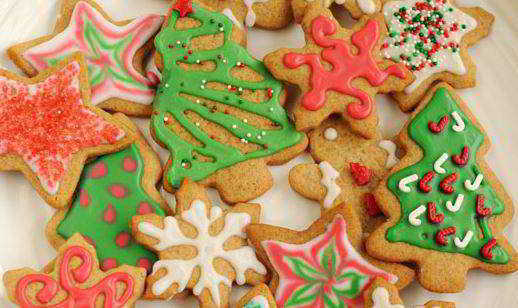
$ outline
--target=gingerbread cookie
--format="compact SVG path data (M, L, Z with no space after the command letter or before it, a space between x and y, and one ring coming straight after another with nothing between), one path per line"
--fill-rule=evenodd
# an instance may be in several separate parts
M76 234L69 239L59 250L59 255L52 263L52 270L40 272L27 268L9 271L4 274L3 278L10 300L23 308L34 307L78 307L107 308L112 307L131 308L143 292L146 274L144 269L125 265L103 272L99 269L99 265L94 248L83 239L82 235Z
M277 306L274 298L269 289L267 285L263 284L259 284L251 290L238 301L236 308L276 308Z
M344 121L348 123L353 131L367 138L375 138L378 121L374 97L378 93L386 93L392 91L400 91L411 82L411 75L403 65L394 63L389 60L382 60L379 50L387 32L380 13L370 18L364 17L351 29L342 28L329 10L316 1L309 4L302 22L307 45L301 49L283 48L267 55L264 60L265 64L276 78L297 85L304 94L296 103L292 111L297 130L305 131L317 127L332 114L341 114Z
M155 81L142 75L144 68L143 63L148 52L152 50L154 35L159 31L164 19L158 15L147 15L131 20L119 22L113 21L103 9L93 0L62 0L58 21L52 34L16 45L8 49L8 55L25 73L32 77L39 72L57 64L63 58L75 52L82 52L87 60L90 85L92 90L92 104L104 109L121 112L129 115L144 116L149 116L152 111L151 107L155 94Z
M389 34L382 46L381 53L383 57L405 64L415 77L414 81L402 91L393 94L403 111L411 111L421 100L427 91L435 81L444 81L456 88L464 88L476 86L476 66L466 49L488 35L494 19L493 15L479 7L458 8L449 0L439 0L427 1L415 0L389 1L385 0L383 11Z
M350 13L353 18L358 19L364 15L371 15L379 12L382 6L382 0L316 0L321 2L323 6L328 8L334 3L343 7ZM307 0L293 0L292 3L293 12L295 20L300 23L304 15L304 13L309 3L315 1Z
M375 192L376 199L382 211L390 218L370 236L366 244L367 252L377 258L394 262L416 262L419 268L418 279L424 288L437 292L459 292L465 288L467 270L475 268L497 274L513 272L518 269L518 255L502 233L503 228L510 222L514 211L512 200L483 158L490 147L490 141L483 129L467 106L448 84L442 82L431 90L403 129L398 138L406 154L385 179L381 181Z
M133 142L134 136L126 123L91 105L86 65L82 55L76 53L49 69L30 79L16 75L7 71L0 70L0 145L0 170L18 170L22 172L48 204L56 208L63 208L69 205L85 162L89 157L119 151Z
M247 51L232 39L235 27L229 19L223 15L186 1L184 5L175 4L164 28L158 35L156 41L157 49L162 59L162 82L158 91L151 120L151 133L156 141L171 152L171 159L167 162L164 177L164 187L172 192L179 187L183 179L187 177L203 185L217 188L226 203L245 202L261 195L273 185L273 179L266 165L281 164L296 156L307 147L307 139L304 134L296 132L282 106L286 97L281 83L273 78L261 62L251 57Z
M257 284L265 281L266 269L257 259L253 248L248 246L244 229L250 222L259 222L260 206L256 204L239 204L226 211L216 206L212 206L202 186L186 179L176 194L177 202L177 215L163 218L154 214L133 217L132 228L134 236L138 242L157 252L160 260L155 263L152 274L147 279L147 288L143 297L150 299L168 299L186 289L191 289L200 302L201 307L227 307L233 280L241 285L245 283Z
M137 139L131 146L119 152L102 156L89 163L85 168L77 188L78 192L70 208L57 211L46 227L46 235L52 245L57 248L64 244L69 237L76 233L81 233L96 248L101 267L105 271L123 264L143 267L149 272L157 258L155 254L141 246L132 239L129 223L134 215L141 215L152 213L162 216L171 211L169 207L158 191L155 186L161 178L162 171L159 159L155 152L150 148L134 124L121 113L114 117L125 118L128 125L132 126Z
M250 242L256 247L259 258L271 270L273 275L269 288L274 292L278 307L313 307L326 303L341 307L352 305L359 305L363 303L363 293L376 277L383 277L402 288L412 280L413 272L398 272L398 265L382 264L360 252L362 230L356 212L348 205L342 204L326 212L306 230L298 232L279 227L260 224L251 224L246 229Z

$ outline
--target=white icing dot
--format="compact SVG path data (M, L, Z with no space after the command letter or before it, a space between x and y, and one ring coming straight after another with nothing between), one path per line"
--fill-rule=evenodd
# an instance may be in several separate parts
M329 127L324 131L324 135L325 139L332 141L336 140L338 136L338 133L335 128Z

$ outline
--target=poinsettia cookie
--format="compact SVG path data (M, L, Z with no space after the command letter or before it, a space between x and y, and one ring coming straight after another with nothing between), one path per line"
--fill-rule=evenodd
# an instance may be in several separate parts
M148 52L152 50L154 36L161 28L164 18L159 15L145 15L132 20L117 22L111 19L97 3L92 0L62 0L61 7L57 22L53 33L33 40L16 45L8 49L8 55L23 71L31 77L59 62L63 58L75 52L83 52L88 64L89 81L92 89L92 104L107 110L122 112L129 115L146 116L151 115L151 104L155 94L156 80L143 75L144 67L144 61Z
M276 308L277 306L274 298L272 294L267 285L263 284L259 284L242 297L237 303L236 308Z
M326 212L305 231L295 231L279 227L261 224L251 224L246 229L250 241L255 248L260 259L272 272L273 276L269 286L275 295L277 307L354 307L363 303L363 293L376 277L383 277L401 288L407 285L412 279L414 273L399 272L398 267L391 264L382 264L371 258L358 252L361 245L361 227L356 212L348 205L342 204Z
M144 269L125 265L104 272L100 270L94 247L87 243L81 235L75 234L59 250L58 257L51 263L52 270L40 272L27 268L8 271L4 274L3 279L10 300L23 308L46 307L78 307L101 308L131 308L143 292L146 274Z
M466 7L458 8L449 0L433 0L429 1L417 0L403 0L391 1L385 0L383 12L389 33L382 46L381 54L384 58L403 63L411 71L416 79L401 92L393 93L402 111L411 111L420 101L435 81L445 81L455 88L464 88L476 86L476 66L468 53L467 49L489 34L494 18L492 14L479 7Z
M91 105L86 64L81 54L76 53L49 69L30 79L16 75L8 71L0 70L0 144L0 171L17 170L23 173L46 202L53 207L62 208L69 205L85 162L89 157L119 151L133 142L134 136L126 123Z
M156 37L157 50L162 59L158 64L162 71L162 79L154 105L154 112L151 119L151 133L154 139L172 154L164 171L164 188L173 193L186 177L205 186L215 187L227 203L245 202L261 195L273 185L273 179L266 166L284 163L302 152L307 147L307 136L296 131L283 107L285 96L282 83L274 79L261 62L253 58L244 47L234 41L235 26L225 15L186 1L174 5L163 29Z
M153 272L147 279L147 287L143 298L167 300L189 288L200 302L201 307L228 307L229 297L233 280L240 285L247 283L255 285L265 281L267 270L257 259L253 248L248 245L244 229L249 223L258 223L261 209L258 204L239 204L226 211L216 206L212 206L203 186L186 179L181 187L176 193L176 215L164 218L154 214L134 216L132 222L133 234L137 241L156 252L159 258L153 268Z
M353 18L357 19L365 15L371 15L377 13L381 10L382 4L382 0L316 0L321 2L323 6L328 7L328 9L331 5L336 4L341 6L349 12ZM301 22L305 11L309 3L315 1L315 0L292 0L292 6L294 17L296 22Z
M379 50L387 32L380 14L368 18L364 17L351 29L342 28L329 10L317 1L309 4L302 22L302 26L305 33L306 45L302 48L283 48L269 54L264 58L265 64L276 78L298 86L303 92L292 111L297 130L305 131L317 127L332 114L341 114L344 121L348 123L353 131L367 138L375 138L378 121L374 97L378 93L384 93L392 91L400 91L411 82L411 75L403 64L395 64L390 60L382 60Z
M154 213L161 216L171 212L170 208L157 190L155 186L161 178L162 171L159 159L155 152L150 148L134 124L122 114L118 114L113 117L124 119L133 130L137 137L136 141L129 147L119 152L105 155L97 158L86 165L77 188L77 193L70 208L57 211L46 227L46 235L53 247L58 248L65 243L67 239L76 233L81 233L97 250L97 254L100 261L101 269L105 271L123 264L142 267L150 272L153 264L157 259L156 255L135 242L132 237L129 224L133 216Z
M502 233L503 228L510 222L514 211L512 200L483 158L490 147L490 140L468 107L447 83L442 83L432 88L401 132L397 139L406 154L376 189L375 196L382 211L389 217L388 221L375 230L367 240L366 247L369 254L377 258L394 262L415 262L419 268L418 279L424 288L437 292L459 292L465 288L467 270L474 268L497 274L513 272L518 269L518 255Z

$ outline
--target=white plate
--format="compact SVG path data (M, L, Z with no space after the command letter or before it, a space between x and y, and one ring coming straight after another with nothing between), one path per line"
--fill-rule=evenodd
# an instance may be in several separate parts
M493 148L486 159L514 199L518 201L518 137L518 100L516 96L518 80L518 0L475 1L457 0L460 5L480 5L497 16L491 35L469 50L477 64L477 88L459 91L486 129L493 142ZM0 173L0 232L0 277L3 270L28 266L38 270L55 257L55 251L45 240L44 227L54 210L46 205L20 173ZM456 294L435 294L425 291L415 282L402 292L407 307L412 307L432 299L448 300L457 302L457 307L518 307L516 292L518 285L518 274L502 276L496 276L477 271L470 271L466 291ZM5 49L14 43L28 40L50 33L57 16L58 0L0 0L0 66L19 72L3 53ZM312 160L306 154L285 165L271 168L275 181L275 187L256 200L263 205L262 222L300 230L310 225L319 215L319 204L300 197L289 187L287 176L290 169L297 164ZM267 53L281 47L303 47L303 34L299 26L292 25L287 29L275 32L252 29L249 33L249 49L254 56L261 58ZM145 13L165 13L169 2L162 0L103 0L101 5L116 19L124 19ZM390 137L398 133L406 118L386 96L377 96L384 137ZM197 307L196 301L192 297L185 301L163 302L148 302L140 301L135 305L139 308L150 307ZM506 232L513 246L518 247L518 223L515 217ZM12 307L5 296L0 282L0 307ZM149 137L148 120L137 119L136 121ZM244 292L245 288L235 288L232 298L234 303ZM163 160L168 154L153 142L154 147L160 154ZM216 202L221 202L215 193L210 194ZM293 211L304 214L294 219Z

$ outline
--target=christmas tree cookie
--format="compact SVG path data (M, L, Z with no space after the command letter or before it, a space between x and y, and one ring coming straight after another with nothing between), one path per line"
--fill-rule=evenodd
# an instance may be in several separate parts
M229 203L244 202L259 196L271 187L273 180L266 166L286 162L305 149L308 140L304 134L296 132L282 106L286 97L281 83L273 78L262 63L250 56L248 52L232 39L240 30L224 15L186 1L174 4L166 25L156 38L157 51L160 55L158 67L162 67L162 82L158 91L151 120L151 133L155 140L170 151L171 157L166 166L164 177L164 186L169 191L173 191L179 187L183 179L187 177L203 185L217 188L225 201Z
M155 35L161 28L164 18L158 15L145 15L132 20L118 22L111 19L97 3L92 0L62 0L57 22L52 34L18 44L8 49L8 55L25 73L32 77L61 61L65 57L75 52L82 52L87 60L89 77L92 94L92 104L107 110L122 112L129 115L146 116L151 115L151 107L155 94L156 80L143 76L144 62L148 52L152 50L152 41Z
M170 212L169 207L160 195L155 186L161 177L161 168L159 159L140 134L134 124L130 124L138 138L130 147L119 152L102 156L92 161L85 167L77 189L77 194L70 208L57 211L47 226L46 231L49 241L56 248L60 248L74 233L81 233L96 248L102 271L106 271L117 266L124 264L143 267L149 271L157 258L155 254L141 246L133 240L129 224L133 216L153 213L162 216ZM120 118L125 118L128 123L132 122L119 113Z
M467 270L477 268L500 275L518 270L518 255L501 232L511 219L514 211L512 200L483 158L491 145L483 129L466 105L448 84L442 83L432 89L415 112L398 137L398 141L403 147L406 154L391 171L387 178L382 180L375 192L375 196L382 211L390 218L370 236L366 244L367 251L375 257L394 262L416 262L419 268L418 281L427 289L438 292L459 292L465 288Z
M44 71L32 78L21 77L10 72L0 70L0 134L0 171L18 170L23 173L46 202L56 208L64 208L70 204L85 161L91 157L121 150L133 142L134 136L126 122L118 119L90 104L90 88L88 84L86 64L82 55L76 53L64 59L54 67Z
M74 234L59 250L58 257L53 261L42 271L37 271L27 268L8 271L2 276L10 300L23 308L40 307L54 307L123 308L132 308L143 292L146 274L144 269L125 265L110 270L106 272L101 271L94 247L87 242L80 234Z
M411 71L416 79L402 91L395 93L394 96L403 111L411 111L421 100L427 91L436 80L445 81L455 88L465 88L475 86L476 76L476 68L474 62L468 53L467 49L488 35L494 19L493 15L479 7L461 8L456 7L451 0L405 0L389 1L385 0L383 12L389 33L382 46L381 53L384 58L403 63Z
M269 286L275 296L277 307L356 307L363 304L363 293L377 277L382 277L402 288L411 281L412 275L406 277L404 272L399 272L399 267L387 263L383 264L360 252L361 240L361 226L355 211L349 206L344 203L330 210L323 213L321 218L316 221L307 229L303 231L294 231L280 227L261 224L251 224L246 229L250 241L255 248L260 259L272 272L272 279Z
M276 78L298 86L302 92L302 96L296 103L292 111L297 130L306 131L317 127L332 114L341 114L343 120L349 124L353 132L357 133L368 139L375 138L378 121L374 97L378 93L386 93L392 91L400 91L411 82L411 73L401 64L395 64L390 60L382 60L379 50L387 32L380 14L363 18L351 29L342 28L329 10L316 0L308 5L302 23L302 27L305 33L306 45L302 48L283 48L269 54L264 58L265 64Z
M201 307L228 307L229 297L233 281L241 285L245 283L256 285L265 281L267 270L257 259L253 248L248 245L244 229L249 223L258 223L261 211L259 204L239 204L226 211L216 206L212 206L203 186L186 179L176 194L177 206L177 215L164 218L154 214L133 217L131 226L136 240L156 252L160 260L155 263L152 274L147 278L147 287L143 298L166 300L189 288L198 299Z

